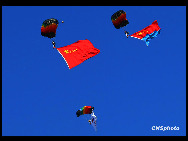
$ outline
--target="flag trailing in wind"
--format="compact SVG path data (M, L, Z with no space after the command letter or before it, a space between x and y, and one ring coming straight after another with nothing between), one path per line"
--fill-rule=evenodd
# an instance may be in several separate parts
M70 69L71 69L76 66L80 64L86 60L96 55L100 52L100 50L94 47L92 43L88 40L87 39L85 40L80 40L70 45L64 46L65 47L56 48L58 51L62 56L66 62L69 68Z
M142 40L145 41L147 46L149 45L149 41L155 37L157 37L157 35L161 33L160 32L161 29L158 25L158 23L156 19L152 24L141 30L129 36L132 37L137 38Z

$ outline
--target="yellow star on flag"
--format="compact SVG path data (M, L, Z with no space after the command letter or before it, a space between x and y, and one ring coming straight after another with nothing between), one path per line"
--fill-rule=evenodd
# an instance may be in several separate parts
M141 35L142 33L143 32L139 32L138 35Z

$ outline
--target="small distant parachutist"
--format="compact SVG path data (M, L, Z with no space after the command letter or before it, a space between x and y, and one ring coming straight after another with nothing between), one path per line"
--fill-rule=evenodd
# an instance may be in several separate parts
M97 122L97 118L95 114L94 113L94 107L90 106L85 106L83 107L76 112L77 117L79 117L81 115L87 114L91 114L91 116L89 120L88 119L89 124L93 126L96 132L97 130L97 125L96 127Z
M129 32L125 31L125 27L129 24L129 22L126 17L126 12L122 10L120 10L118 11L111 16L111 20L115 28L118 29L122 28L123 29L125 33L127 38L128 38L129 34L128 36Z
M127 39L129 35L128 36L129 32L125 31L125 32Z
M61 22L64 23L64 21Z
M53 41L52 40L53 48L55 48L55 42Z

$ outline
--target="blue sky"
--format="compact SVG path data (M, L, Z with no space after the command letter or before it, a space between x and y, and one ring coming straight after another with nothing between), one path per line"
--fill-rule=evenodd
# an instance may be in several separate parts
M95 136L172 136L186 136L186 6L94 6L27 6L3 6L2 9L2 136ZM58 52L52 48L52 44L50 39L41 36L40 29L43 21L49 18L55 18L65 23L59 24L55 39L57 47L62 47L73 43L79 40L89 39L96 48L100 49L100 53L92 58L69 70L64 60ZM151 40L148 48L143 41L132 38L127 39L122 30L115 29L111 21L111 15L120 9L126 11L129 24L126 28L130 35L140 30L151 24L155 20L157 20L161 29L161 33L158 37ZM76 117L76 111L86 105L95 107L95 113L98 118L97 122L98 130L96 133L87 121L89 116ZM151 130L152 126L162 126L179 127L179 131L155 131Z

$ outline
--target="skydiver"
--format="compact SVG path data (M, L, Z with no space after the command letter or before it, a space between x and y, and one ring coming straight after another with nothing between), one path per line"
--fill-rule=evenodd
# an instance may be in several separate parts
M53 48L55 48L55 42L53 41L52 40Z
M125 31L125 32L127 39L129 35L128 36L129 32Z
M90 124L91 126L91 123L97 124L96 123L97 118L94 114L94 112L92 112L91 115L91 120L88 120L88 121Z

